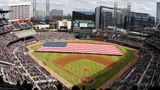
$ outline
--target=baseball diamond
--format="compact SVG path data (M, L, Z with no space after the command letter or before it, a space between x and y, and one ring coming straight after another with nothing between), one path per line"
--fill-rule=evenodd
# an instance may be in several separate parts
M48 67L56 73L61 77L65 79L68 82L74 85L82 86L85 85L87 89L88 88L97 88L104 84L106 81L110 79L124 67L129 61L133 60L134 56L135 50L131 49L127 47L110 43L105 42L101 42L89 40L76 40L68 41L67 40L63 42L46 42L34 45L31 47L33 51L33 55L46 66ZM91 51L90 46L91 46L93 51L97 53L84 53L86 52L85 48L89 47L87 51ZM103 52L107 51L107 54L98 54L99 52ZM69 44L73 45L75 47L68 47L71 49L67 49ZM60 52L54 51L55 49L59 50L62 49ZM82 52L76 52L73 50L79 50ZM104 46L107 49L103 49ZM65 48L66 52L62 50L64 50ZM99 47L100 45L100 48L96 48ZM120 53L119 54L119 55L116 54Z

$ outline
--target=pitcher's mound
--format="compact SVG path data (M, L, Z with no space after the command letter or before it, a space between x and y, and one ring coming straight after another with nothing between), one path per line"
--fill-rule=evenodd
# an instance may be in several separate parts
M84 66L83 69L85 71L89 71L89 67L88 66Z

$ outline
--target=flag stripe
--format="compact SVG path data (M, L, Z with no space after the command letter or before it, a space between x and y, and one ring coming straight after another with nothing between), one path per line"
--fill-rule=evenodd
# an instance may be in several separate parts
M122 53L115 45L111 44L93 44L77 43L68 43L67 42L66 47L64 47L58 46L58 48L56 44L56 47L42 47L38 49L37 50L37 51L44 52L61 52L80 53L100 54L115 55L123 55Z

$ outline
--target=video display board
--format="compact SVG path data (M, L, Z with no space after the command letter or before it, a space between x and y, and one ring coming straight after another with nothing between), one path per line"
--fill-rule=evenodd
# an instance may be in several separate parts
M91 29L95 28L95 12L89 11L73 11L72 16L72 22L73 28L82 28Z

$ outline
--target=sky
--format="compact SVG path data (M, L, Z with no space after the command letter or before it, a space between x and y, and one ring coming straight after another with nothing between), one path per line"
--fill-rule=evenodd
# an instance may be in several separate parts
M115 2L119 3L118 4L119 9L120 8L127 7L127 3L131 3L131 10L136 12L140 12L147 13L153 16L156 16L156 2L160 2L160 0L50 0L50 10L55 9L59 9L64 10L64 14L72 14L70 13L74 10L93 10L96 8L94 7L100 6L100 5L113 7ZM9 3L18 2L31 2L31 4L33 0L0 0L0 8L5 8L3 9L7 8ZM45 0L37 0L37 8L40 10L45 10Z

